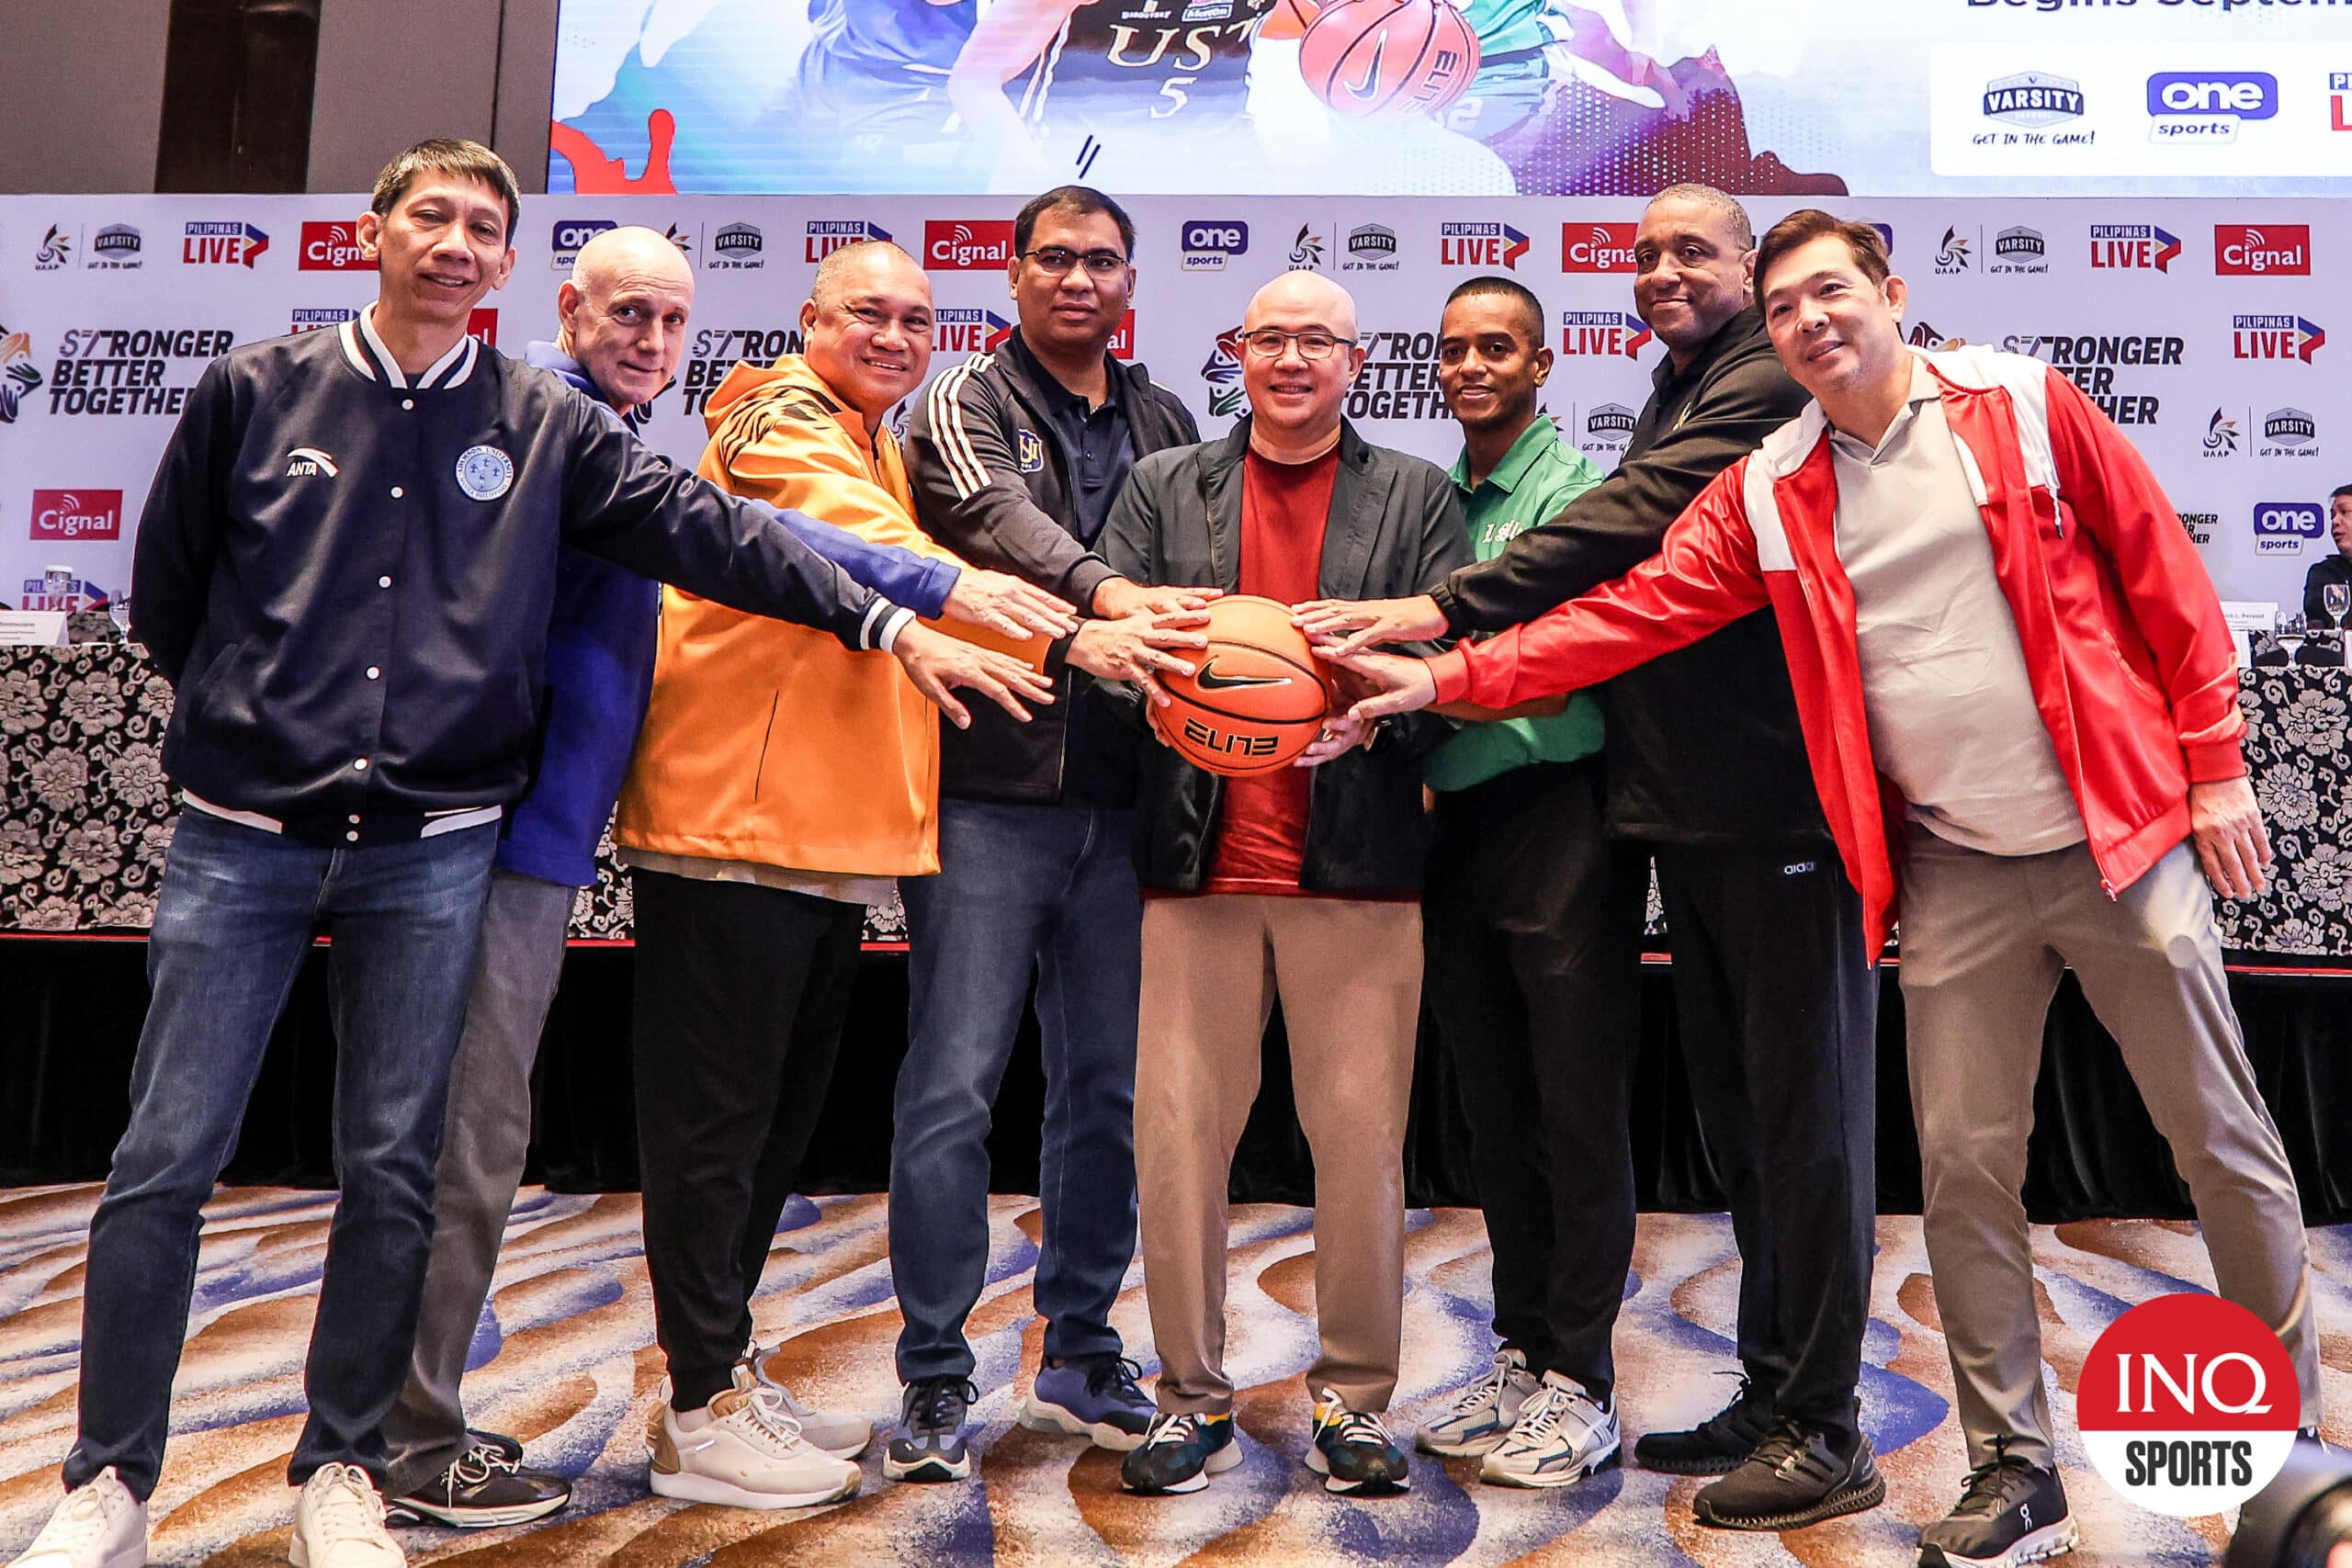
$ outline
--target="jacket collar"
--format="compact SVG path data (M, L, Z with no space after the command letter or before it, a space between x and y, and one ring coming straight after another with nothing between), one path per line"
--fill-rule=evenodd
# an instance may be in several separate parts
M1766 437L1756 456L1774 479L1784 479L1794 474L1826 438L1830 426L1818 400L1809 400L1798 416ZM1965 350L1943 355L1913 349L1914 382L1912 398L1922 396L1919 368L1924 367L1950 412L1955 400L1974 398L1996 389L1979 358ZM1980 505L1986 500L1980 467L1954 423L1954 438L1962 448L1962 460Z
M1484 478L1479 488L1489 484L1507 493L1514 491L1526 474L1549 447L1558 445L1559 434L1552 417L1540 412L1514 441L1496 468ZM1448 472L1453 483L1466 495L1474 491L1468 481L1468 457L1466 445Z
M1351 422L1342 418L1338 450L1338 467L1322 548L1318 584L1326 597L1362 598L1369 574L1385 489L1374 485L1370 472L1379 450L1363 439ZM1208 520L1211 540L1210 559L1219 585L1230 592L1238 591L1242 477L1253 418L1244 414L1227 436L1201 447L1200 488Z
M405 378L393 355L373 328L374 304L368 305L355 321L345 321L336 330L346 359L362 375L395 389L442 389L463 385L475 367L481 344L469 333L412 381Z
M1752 304L1742 309L1712 335L1687 367L1678 369L1670 354L1662 358L1653 372L1654 392L1661 398L1670 395L1673 389L1703 377L1729 355L1747 346L1751 340L1764 335L1760 311Z

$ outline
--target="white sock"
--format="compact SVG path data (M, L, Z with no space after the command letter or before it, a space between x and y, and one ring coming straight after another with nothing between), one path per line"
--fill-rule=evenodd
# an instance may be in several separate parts
M678 1411L673 1406L673 1422L681 1432L693 1432L710 1425L715 1418L707 1406L686 1412Z

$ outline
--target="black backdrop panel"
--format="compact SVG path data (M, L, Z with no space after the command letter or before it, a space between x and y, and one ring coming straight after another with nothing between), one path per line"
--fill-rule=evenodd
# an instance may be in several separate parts
M101 1179L126 1113L125 1089L145 999L142 942L0 940L0 1186ZM2048 1023L2025 1196L2036 1222L2120 1216L2188 1218L2188 1198L2109 1040L2069 977ZM572 950L541 1055L530 1179L566 1190L632 1190L638 1177L628 1036L632 953L627 947ZM2352 1221L2352 979L2239 976L2231 980L2254 1066L2298 1174L2307 1219L2315 1224ZM274 1037L227 1180L324 1188L334 1180L328 1129L334 1056L322 950L307 963ZM875 953L863 962L831 1092L803 1170L807 1191L874 1191L887 1185L892 1085L904 1051L905 959ZM1666 969L1645 972L1643 1055L1634 1080L1634 1149L1644 1208L1700 1212L1721 1207L1721 1188L1691 1117ZM1263 1088L1237 1156L1231 1190L1238 1201L1312 1201L1312 1170L1292 1107L1280 1015L1267 1040ZM1409 1200L1417 1205L1471 1202L1466 1134L1447 1055L1423 1033L1406 1160ZM1892 969L1883 974L1879 1080L1880 1210L1916 1213L1920 1200L1917 1149L1903 1070L1901 997ZM990 1144L994 1190L1034 1191L1043 1089L1033 1021L1026 1021L1000 1099Z

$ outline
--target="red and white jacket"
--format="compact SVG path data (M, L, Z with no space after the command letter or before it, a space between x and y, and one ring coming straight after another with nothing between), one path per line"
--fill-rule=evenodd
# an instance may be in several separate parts
M2234 652L2213 588L2175 512L2139 455L2071 381L2034 358L1973 347L1925 355L1991 544L1993 566L2016 623L2036 704L2086 826L2089 845L2109 896L2129 886L2188 833L2188 786L2244 774ZM1769 604L1777 614L1816 787L1849 875L1862 897L1870 951L1882 946L1894 915L1904 802L1873 763L1857 651L1855 598L1836 548L1837 489L1826 418L1817 401L1710 484L1666 533L1659 554L1623 578L1492 639L1465 644L1433 660L1439 699L1498 707L1600 682Z

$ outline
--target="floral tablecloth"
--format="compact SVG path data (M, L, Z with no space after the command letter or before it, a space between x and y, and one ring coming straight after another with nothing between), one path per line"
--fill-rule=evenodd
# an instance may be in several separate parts
M172 695L169 685L131 645L113 641L64 649L0 648L0 931L122 932L146 929L176 813L159 761ZM2343 670L2291 668L2245 671L2240 699L2249 721L2247 758L2279 860L2269 888L2258 901L2219 906L2224 942L2240 954L2293 959L2352 957L2352 683ZM625 940L630 925L629 883L616 874L607 843L597 886L582 894L572 920L575 937ZM904 913L895 902L868 911L868 941L904 942Z

